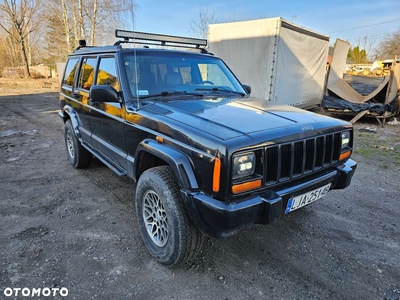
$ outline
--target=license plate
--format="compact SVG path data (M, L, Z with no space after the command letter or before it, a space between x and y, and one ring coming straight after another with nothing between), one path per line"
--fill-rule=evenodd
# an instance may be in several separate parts
M326 195L329 191L330 189L331 183L328 184L319 188L298 196L290 198L288 201L287 207L285 211L286 214L291 212L302 207L311 203L321 198Z

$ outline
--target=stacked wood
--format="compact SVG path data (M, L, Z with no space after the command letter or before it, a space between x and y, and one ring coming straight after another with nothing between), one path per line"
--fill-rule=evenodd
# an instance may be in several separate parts
M375 68L374 70L370 70L370 68L364 67L366 68L361 68L349 66L346 69L345 73L348 74L362 76L382 77L385 77L390 75L390 68Z

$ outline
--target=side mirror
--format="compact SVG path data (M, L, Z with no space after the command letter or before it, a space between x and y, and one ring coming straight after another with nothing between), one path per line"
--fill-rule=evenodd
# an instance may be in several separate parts
M89 96L91 101L96 102L120 102L119 99L118 93L113 87L106 85L95 85L91 87Z
M244 89L245 89L248 94L251 94L251 86L247 84L244 84L242 85Z

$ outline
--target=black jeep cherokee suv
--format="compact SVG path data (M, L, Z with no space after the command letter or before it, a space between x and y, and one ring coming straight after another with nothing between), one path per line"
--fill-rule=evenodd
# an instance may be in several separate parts
M283 215L323 197L331 189L342 189L348 187L357 165L350 157L353 143L353 129L349 123L292 107L275 104L265 100L249 97L250 86L242 85L222 60L200 48L206 45L205 40L183 38L116 30L116 36L125 38L113 46L95 47L81 46L70 55L67 61L60 94L60 115L65 125L65 143L69 161L76 168L86 168L94 155L119 175L129 177L136 181L136 213L142 237L150 253L163 264L174 265L187 261L199 250L203 234L216 238L228 236L254 224L267 224L279 219ZM191 52L156 48L121 47L129 42L193 47Z

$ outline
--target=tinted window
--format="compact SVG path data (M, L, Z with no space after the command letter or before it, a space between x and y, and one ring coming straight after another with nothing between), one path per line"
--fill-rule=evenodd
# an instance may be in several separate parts
M97 60L96 58L84 58L81 68L80 79L78 86L79 87L84 89L89 90L93 84L94 78L95 69Z
M115 59L114 57L105 57L100 59L99 70L97 76L97 84L100 85L108 85L112 87L116 90L119 91L119 83L116 70Z
M78 58L71 58L73 59L69 59L66 65L63 81L63 84L71 86L75 85L74 84L74 80L76 71L78 66L78 62L79 62Z

